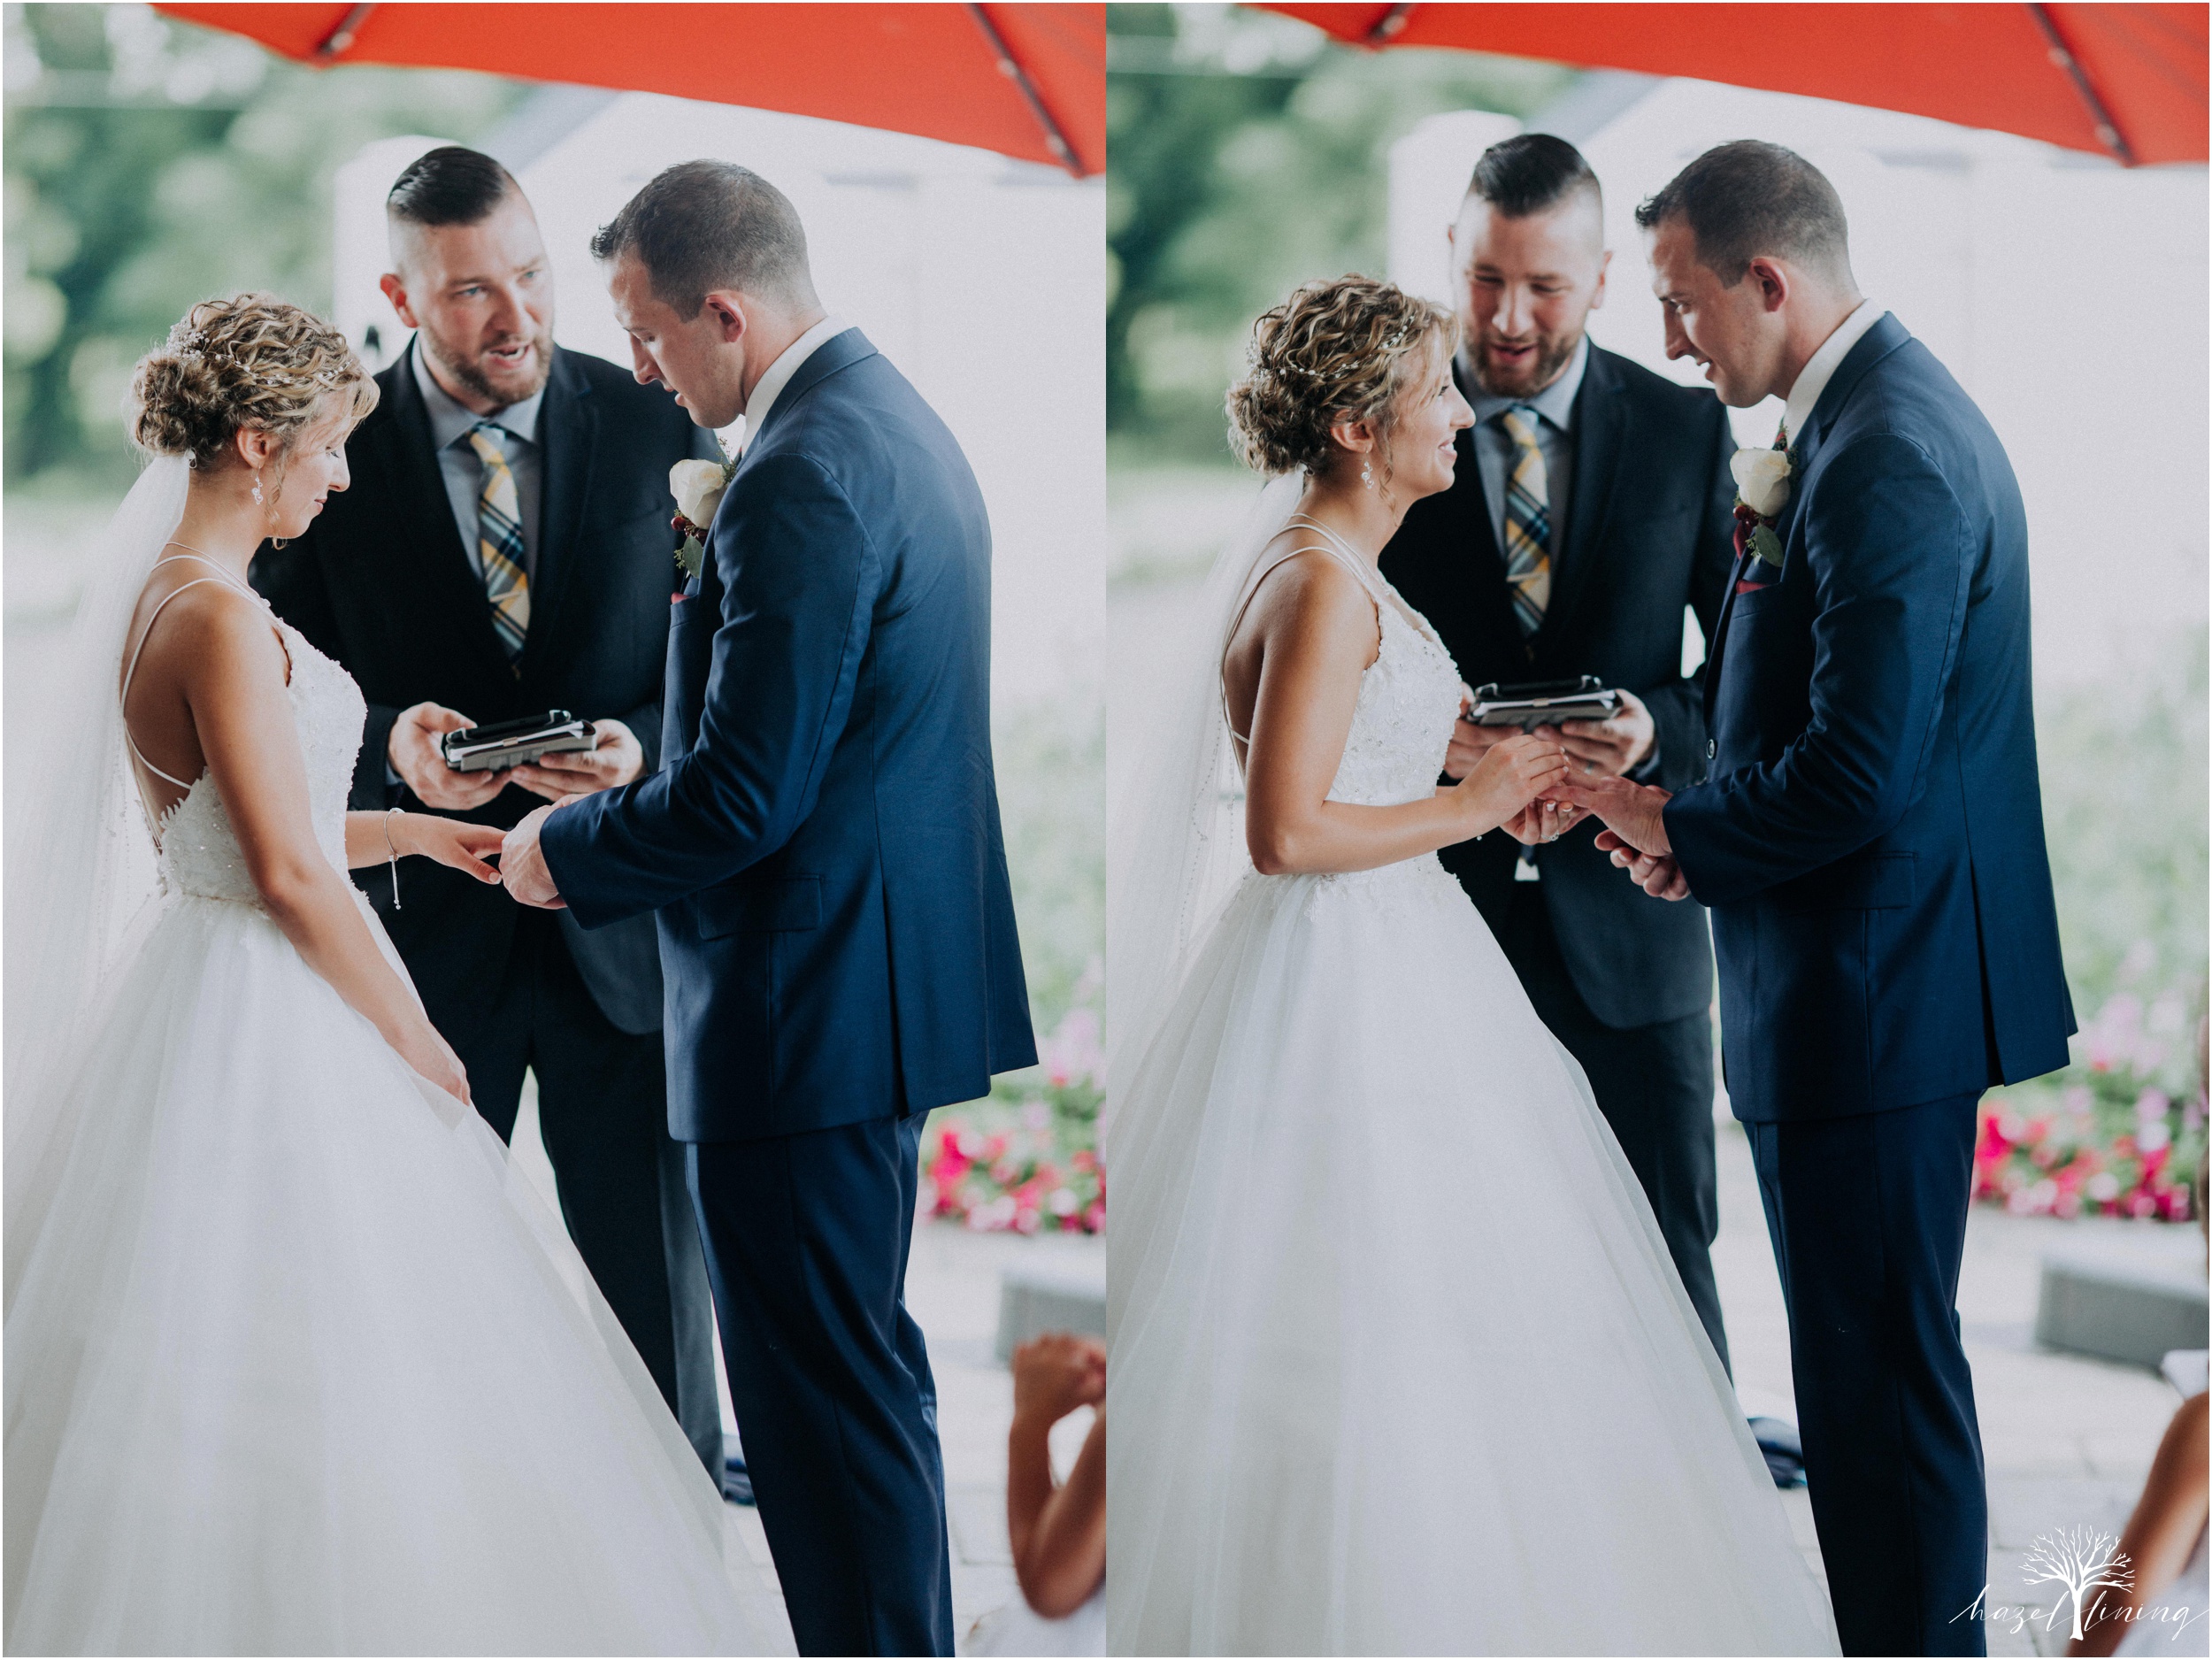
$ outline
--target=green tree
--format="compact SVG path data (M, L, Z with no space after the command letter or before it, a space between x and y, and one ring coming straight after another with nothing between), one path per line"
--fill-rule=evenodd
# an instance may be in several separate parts
M1110 430L1120 449L1227 460L1218 407L1251 318L1301 281L1382 266L1386 231L1388 147L1427 115L1472 107L1525 117L1564 90L1576 72L1528 61L1451 51L1372 52L1338 45L1286 18L1215 5L1109 6L1109 308L1106 339Z
M32 4L9 7L5 126L6 273L5 458L11 488L57 468L122 477L130 466L119 414L131 365L194 301L212 293L265 288L316 310L330 304L328 192L334 170L368 141L415 131L468 142L492 126L523 94L519 84L475 74L349 66L319 72L276 59L249 42L162 19L142 5Z

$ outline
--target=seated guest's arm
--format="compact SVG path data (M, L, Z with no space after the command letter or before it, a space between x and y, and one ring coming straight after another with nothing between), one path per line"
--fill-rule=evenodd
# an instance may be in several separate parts
M2132 1587L2125 1592L2103 1591L2094 1610L2084 1610L2084 1637L2069 1644L2068 1656L2109 1656L2135 1626L2132 1615L2156 1600L2181 1572L2206 1528L2208 1517L2208 1396L2201 1393L2183 1403L2166 1431L2142 1492L2117 1549L2133 1571ZM2154 1627L2149 1633L2154 1641L2181 1633ZM2200 1619L2205 1610L2191 1610Z
M1043 1618L1065 1618L1096 1591L1105 1573L1104 1348L1091 1340L1058 1333L1041 1337L1018 1349L1013 1359L1016 1407L1009 1440L1008 1522L1018 1579L1028 1606ZM1054 1485L1048 1441L1052 1425L1086 1403L1100 1410L1064 1486Z

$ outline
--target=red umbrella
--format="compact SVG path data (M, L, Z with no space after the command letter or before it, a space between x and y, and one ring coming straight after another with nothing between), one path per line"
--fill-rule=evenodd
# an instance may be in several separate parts
M525 79L648 91L824 118L986 148L1011 157L1063 165L1078 178L1102 171L1105 156L1104 81L1105 7L1102 4L442 4L396 0L384 4L160 4L156 9L173 17L245 35L287 57L316 65L365 62L474 70Z
M1270 4L1263 7L1311 22L1339 40L1378 47L1444 47L1718 81L1909 112L2116 158L2127 165L2208 161L2208 8L2201 4Z

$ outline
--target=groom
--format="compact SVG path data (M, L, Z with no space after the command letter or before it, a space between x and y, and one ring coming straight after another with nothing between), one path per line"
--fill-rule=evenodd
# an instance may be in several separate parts
M1730 406L1786 400L1777 450L1739 453L1738 559L1706 672L1709 777L1676 795L1617 780L1586 780L1560 792L1605 818L1608 845L1650 893L1709 905L1718 959L1727 1087L1751 1143L1790 1317L1793 1372L1808 1483L1844 1652L1857 1655L1982 1654L1986 1507L1978 1426L1955 1307L1980 1093L2063 1066L2073 1026L2042 828L2030 688L2028 562L2023 504L2008 458L1981 412L1922 343L1855 288L1840 200L1819 171L1781 147L1742 141L1706 152L1640 208L1671 357L1693 357Z
M956 441L862 334L826 317L814 292L801 221L780 191L742 166L697 160L652 180L594 240L641 383L664 382L702 427L745 420L746 443L710 526L702 567L672 605L660 772L638 782L534 812L508 835L503 879L526 903L565 903L587 930L657 910L666 989L671 1130L685 1149L748 1463L799 1650L806 1654L951 1654L949 1559L933 1387L921 1333L902 1300L926 1110L987 1094L992 1075L1036 1060L995 798L988 725L989 538L984 503Z

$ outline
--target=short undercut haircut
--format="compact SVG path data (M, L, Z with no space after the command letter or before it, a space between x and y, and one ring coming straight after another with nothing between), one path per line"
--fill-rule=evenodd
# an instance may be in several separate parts
M602 262L630 254L643 266L654 296L687 320L697 317L710 291L732 291L762 296L795 305L817 304L803 225L788 197L759 175L733 163L699 159L670 166L649 181L594 236L590 251Z
M1638 226L1650 231L1669 219L1680 218L1694 236L1698 259L1731 288L1742 281L1754 257L1781 258L1822 273L1846 287L1851 284L1846 216L1839 196L1821 171L1786 147L1746 139L1721 145L1701 155L1634 212Z
M488 155L460 146L445 146L432 150L409 165L396 181L387 198L388 216L392 224L426 227L475 225L485 219L508 196L520 190L515 180L502 165Z
M1485 150L1476 165L1466 196L1485 201L1497 215L1509 219L1520 219L1548 211L1575 193L1586 191L1601 210L1602 196L1599 181L1579 151L1569 142L1547 134L1524 134L1502 141Z

